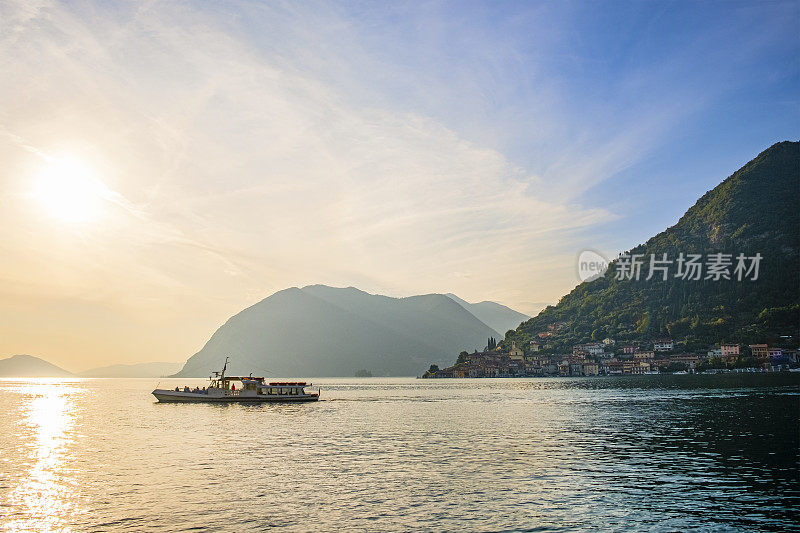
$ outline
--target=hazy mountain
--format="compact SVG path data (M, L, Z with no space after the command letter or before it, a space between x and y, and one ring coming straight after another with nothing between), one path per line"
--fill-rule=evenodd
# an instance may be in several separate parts
M119 364L96 368L78 373L82 377L109 378L151 378L167 376L173 374L181 369L183 365L182 363L164 362L148 362L150 363L128 364Z
M13 355L15 356L0 360L0 377L72 377L73 374L65 370L42 359L28 355Z
M796 205L800 192L800 141L774 144L703 196L671 227L631 250L630 254L643 254L648 263L641 270L647 273L651 253L660 259L664 253L673 261L681 254L701 254L705 264L712 253L732 254L731 280L705 279L708 271L704 268L701 280L693 281L676 278L676 264L665 281L660 274L649 280L616 279L617 261L613 262L605 277L581 284L559 302L520 326L516 336L522 345L552 324L560 325L547 341L556 350L568 350L572 344L610 336L627 341L645 341L665 335L686 343L688 349L700 350L711 343L726 341L746 344L760 342L796 345L800 320L800 284L796 275L800 267L800 211ZM739 253L749 257L761 254L758 280L737 281L733 271Z
M509 330L518 328L520 323L530 318L530 317L503 305L489 301L485 301L477 303L470 303L460 298L453 293L445 294L458 303L481 321L496 331L504 334Z
M446 295L436 294L397 298L369 294L355 288L338 288L316 285L280 291L235 315L216 331L203 348L188 360L177 376L207 376L209 372L220 368L226 356L231 356L230 372L263 373L272 376L300 377L323 376L352 376L356 370L365 369L376 375L414 375L431 363L446 364L460 351L484 348L488 337L499 334Z

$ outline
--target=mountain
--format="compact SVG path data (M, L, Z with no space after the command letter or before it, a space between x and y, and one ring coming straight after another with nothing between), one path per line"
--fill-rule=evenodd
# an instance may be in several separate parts
M476 303L470 303L460 298L454 294L450 293L445 295L458 303L482 322L501 334L506 332L511 329L515 329L524 321L529 319L530 317L498 303L487 301Z
M613 261L604 277L580 284L555 306L551 306L521 325L512 336L521 345L534 338L545 338L550 351L567 351L573 344L611 337L624 342L644 342L660 337L671 337L689 350L701 350L710 344L719 342L796 344L798 336L800 289L800 211L796 205L800 187L800 141L774 144L703 196L671 227L631 250L629 254L644 254L641 280L617 278L620 259ZM665 282L660 271L650 281L644 280L652 253L660 260L665 252L673 262L682 254L702 254L703 269L700 281L678 278L677 263L672 264ZM709 253L731 254L730 280L707 278ZM758 280L752 274L739 281L734 273L739 253L749 257L761 254Z
M369 294L355 288L334 288L320 285L292 288L280 291L235 315L216 331L202 349L188 360L177 376L205 376L221 367L226 356L230 356L229 373L262 373L272 376L297 377L328 376L352 376L356 370L365 369L376 375L402 376L415 374L432 363L446 363L462 350L482 349L490 336L499 337L498 333L450 298L440 293L400 298Z
M42 359L28 355L13 355L15 356L0 360L0 377L72 377L73 374L65 370Z
M167 376L180 370L183 365L181 363L161 362L149 362L151 363L127 364L119 364L96 368L79 373L80 377L107 378L151 378Z

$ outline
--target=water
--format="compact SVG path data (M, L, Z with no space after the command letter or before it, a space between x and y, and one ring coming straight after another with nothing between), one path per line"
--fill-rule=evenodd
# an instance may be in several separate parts
M486 379L481 380L321 379L323 402L298 405L224 405L156 404L150 393L158 380L0 380L0 524L6 530L70 531L220 529L242 531L409 530L631 530L784 530L796 527L800 496L798 462L800 375L649 376L587 379ZM161 380L162 387L175 387L179 380Z

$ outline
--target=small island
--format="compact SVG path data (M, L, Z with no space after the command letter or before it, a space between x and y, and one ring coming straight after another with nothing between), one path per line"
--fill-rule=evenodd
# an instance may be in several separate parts
M364 369L360 369L355 372L354 377L363 378L369 378L373 377L373 374L368 370Z

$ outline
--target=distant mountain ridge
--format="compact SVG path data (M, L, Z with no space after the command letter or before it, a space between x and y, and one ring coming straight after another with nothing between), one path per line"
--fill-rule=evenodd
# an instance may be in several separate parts
M352 376L356 370L366 369L376 375L415 375L421 367L434 362L446 363L462 350L483 349L488 337L499 337L499 332L485 324L458 302L442 293L398 298L370 294L353 287L335 288L321 285L279 291L232 317L216 331L202 349L188 360L177 376L205 376L219 368L227 355L231 357L230 371L263 373L273 376Z
M29 355L20 354L4 359L0 360L0 377L33 377L37 378L54 377L74 377L74 374L48 362L40 358Z
M800 210L796 207L800 192L800 142L785 141L773 145L704 195L671 227L631 250L629 254L642 254L647 261L653 253L659 260L665 252L673 261L681 254L701 254L704 262L713 253L731 253L734 267L739 252L750 258L761 253L759 277L756 281L712 280L687 281L675 278L675 264L666 281L659 275L650 280L616 279L618 260L612 262L605 277L580 284L555 306L549 306L535 317L523 323L511 337L526 348L530 339L538 339L555 351L569 351L574 344L611 337L624 342L644 342L660 337L671 337L690 350L701 350L712 343L723 341L745 344L767 342L779 346L782 342L797 343L800 323L800 284L796 275L800 270Z
M530 316L523 314L508 307L491 301L484 301L476 303L470 303L451 293L445 295L454 300L484 323L501 334L505 334L508 330L517 328L522 322L531 318Z

